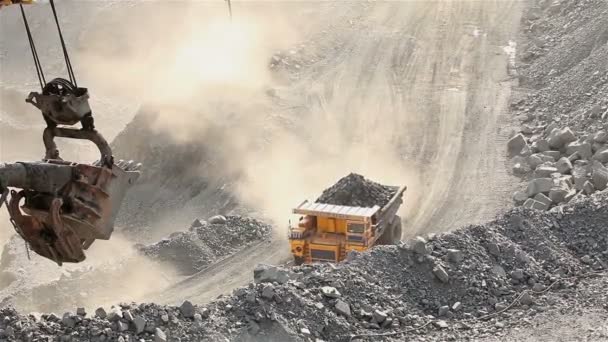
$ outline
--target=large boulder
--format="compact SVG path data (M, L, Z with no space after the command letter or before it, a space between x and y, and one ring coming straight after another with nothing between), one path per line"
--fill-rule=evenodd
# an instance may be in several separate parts
M586 167L578 165L575 165L572 170L572 174L574 182L574 186L577 191L583 190L583 188L584 184L590 179L588 175L588 172Z
M534 173L534 177L537 178L546 178L550 177L553 173L558 173L558 169L555 167L543 164L537 167Z
M293 279L294 275L293 273L283 268L275 266L263 264L258 264L254 270L254 282L259 283L271 283L275 282L281 284L287 283L291 279Z
M549 144L547 140L541 138L534 142L531 146L532 151L536 153L541 153L550 150L550 148Z
M592 149L592 147L590 143L583 141L575 141L566 145L566 151L567 155L571 155L575 153L577 151L582 159L587 159L587 160L591 158L593 154Z
M608 185L608 169L599 162L595 161L592 166L592 182L595 188L596 189L601 191L606 189Z
M521 154L525 147L528 147L526 140L523 134L517 134L517 135L510 139L507 145L509 155L513 156Z
M536 169L537 167L543 163L543 159L542 159L541 155L537 154L532 154L527 158L527 162L529 166L532 170Z
M602 144L607 143L608 143L608 132L604 131L600 131L596 133L593 138L594 142Z
M561 130L555 129L549 134L548 139L549 144L551 148L557 149L561 149L565 145L572 142L576 141L577 139L573 132L567 127Z
M564 174L569 174L573 167L571 162L567 157L563 157L559 159L555 165L556 168L559 173Z
M530 181L527 188L526 193L528 197L532 197L540 193L547 193L553 188L554 184L553 180L550 178L538 178Z
M593 156L593 160L596 160L602 163L608 163L608 148L604 148L597 151Z

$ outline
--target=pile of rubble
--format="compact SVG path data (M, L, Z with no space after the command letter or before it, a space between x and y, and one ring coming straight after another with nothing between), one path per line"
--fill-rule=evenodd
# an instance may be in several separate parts
M601 0L584 0L580 1L560 0L556 1L544 0L537 0L532 3L521 20L525 38L520 42L518 70L520 90L525 91L514 101L513 106L523 124L525 129L539 125L546 125L554 122L563 127L568 126L577 131L595 132L607 128L608 112L608 101L605 96L608 92L608 35L605 28L608 24L608 2Z
M594 134L574 133L568 127L561 129L555 123L545 127L537 127L517 135L508 142L509 153L514 157L514 172L519 175L530 179L526 190L514 193L514 200L517 205L547 211L550 207L568 202L577 195L590 195L596 191L606 190L608 182L608 132L600 131Z
M222 258L233 254L240 249L269 237L272 230L271 226L252 218L239 216L219 216L212 217L207 221L196 219L188 231L172 233L169 237L154 244L139 247L140 251L152 259L168 264L176 269L181 275L191 275L201 270Z
M16 340L37 341L49 337L67 341L218 341L223 340L276 341L348 341L352 335L388 333L387 340L402 340L402 332L406 331L413 341L436 335L442 340L457 340L466 335L473 340L489 336L500 336L507 328L524 326L537 314L550 310L567 309L573 299L600 308L607 301L606 277L594 277L608 268L608 193L600 192L560 207L562 211L544 212L517 208L488 224L468 227L451 233L421 237L399 246L380 246L368 252L350 254L346 263L307 265L288 269L261 265L254 272L255 282L204 306L193 306L189 301L178 307L149 304L124 304L107 312L99 308L93 317L86 316L82 309L61 315L21 316L10 310L3 310L0 322L0 336L14 336Z
M368 207L370 208L376 205L383 207L387 204L397 191L396 187L386 186L366 179L361 175L352 173L341 179L331 187L323 191L322 195L315 202L337 205L349 206Z
M520 132L509 141L508 148L510 154L515 157L513 164L513 171L529 181L527 189L514 194L514 203L543 211L567 202L578 196L588 195L606 188L608 181L608 106L605 95L608 91L608 36L604 30L608 21L608 3L600 0L568 1L563 0L557 1L537 0L530 4L522 18L524 39L521 43L518 62L519 86L515 91L512 107L521 125Z

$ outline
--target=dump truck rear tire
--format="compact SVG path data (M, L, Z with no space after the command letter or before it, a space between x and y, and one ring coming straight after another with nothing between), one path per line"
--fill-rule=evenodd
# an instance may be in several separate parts
M402 233L402 222L400 217L396 216L392 231L393 235L393 244L397 244L401 241Z
M294 265L297 266L303 265L305 260L304 257L294 257Z

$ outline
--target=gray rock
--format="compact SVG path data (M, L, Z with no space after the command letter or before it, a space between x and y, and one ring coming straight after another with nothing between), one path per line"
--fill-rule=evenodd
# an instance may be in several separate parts
M187 300L183 302L183 303L179 308L182 315L183 316L187 318L193 318L193 317L195 313L195 308L193 304L189 301Z
M76 323L75 319L72 318L70 313L65 313L63 316L61 321L63 325L68 327L70 328L74 328L76 324Z
M438 265L433 268L433 273L441 282L446 283L449 281L449 275L441 265Z
M501 255L500 248L496 243L493 243L491 242L487 244L486 247L487 248L489 253L494 256L499 256Z
M560 187L556 187L551 189L549 193L549 198L550 198L552 202L557 204L566 202L566 198L567 198L572 194L570 193L575 194L576 192L577 191L564 189Z
M599 162L594 160L592 167L592 178L593 184L596 189L601 191L606 189L608 185L608 169Z
M518 191L514 193L513 197L513 201L514 201L516 205L522 205L528 198L527 194L525 192L521 191Z
M520 303L524 305L530 305L534 303L534 300L531 295L527 292L525 292L520 299Z
M135 332L138 334L140 334L144 332L146 325L146 320L141 316L136 316L133 320L133 324L135 328Z
M450 311L450 310L449 306L441 306L438 310L438 316L440 317L444 317L448 315Z
M549 151L542 152L542 155L546 156L551 158L551 161L555 162L561 158L561 153L562 152L549 150Z
M194 220L191 225L191 228L199 228L204 226L205 225L204 221L199 220L198 218Z
M594 193L596 189L595 188L593 184L589 181L587 181L583 186L583 193L587 194L585 195L590 195Z
M534 172L534 177L537 178L549 178L552 174L557 173L558 173L558 169L555 167L542 164L538 166Z
M372 315L372 321L375 323L381 324L382 323L386 320L388 316L385 311L375 310Z
M269 284L265 285L262 291L262 297L268 300L274 299L273 298L275 294L275 289L273 285L272 284Z
M558 129L559 125L558 127L557 123L554 122L546 126L544 131L545 135L545 136L549 136L554 130Z
M129 327L128 324L122 321L118 321L117 324L118 331L121 332L127 331Z
M283 268L275 266L263 264L258 264L254 270L254 281L257 283L275 282L281 284L287 283L291 279L293 275L292 273Z
M568 158L564 157L562 157L557 161L556 166L555 166L558 172L562 174L569 174L573 167L571 162Z
M572 171L572 173L574 181L574 185L575 189L579 191L582 190L585 183L590 180L590 179L587 173L587 168L579 165L575 165Z
M534 198L534 200L539 202L547 206L547 210L552 203L551 199L545 195L541 193L538 193Z
M79 316L84 317L86 316L86 312L85 308L81 307L79 307L78 309L77 307L76 314Z
M457 302L453 304L452 309L455 312L457 312L461 310L462 309L462 305L461 302Z
M533 171L535 169L544 162L541 156L537 154L532 154L527 158L527 162L529 166Z
M532 197L539 193L547 193L550 191L554 184L553 180L550 178L538 178L530 181L527 188L526 193L528 197Z
M576 152L574 153L570 155L569 155L568 159L572 162L574 162L581 159L581 156L579 152Z
M321 288L321 291L323 295L329 298L339 298L341 295L339 291L336 288L328 286L325 286Z
M155 330L154 341L157 342L167 342L167 338L165 333L159 328L156 328Z
M351 312L350 305L344 301L340 299L338 299L335 304L335 308L338 313L344 316L349 317L351 316Z
M107 319L112 322L114 322L120 320L122 317L122 312L116 308L112 308L108 314Z
M526 147L527 147L527 143L525 138L523 134L519 134L514 137L510 139L507 145L507 147L508 151L511 156L518 155L521 153L525 146Z
M423 237L419 236L417 236L412 242L412 250L416 253L421 255L425 255L429 253L428 249L427 248L427 242Z
M209 223L218 225L221 224L226 224L227 220L225 216L221 215L217 215L210 218L208 219Z
M533 291L536 292L541 292L545 290L546 288L543 284L537 283L535 283L532 288Z
M504 278L507 276L506 272L502 266L498 265L494 265L491 269L492 273L498 277L500 277Z
M548 210L550 206L545 203L540 202L531 198L531 199L526 200L523 205L524 208L537 210L544 211Z
M592 145L587 142L577 141L569 143L566 147L566 151L567 155L571 155L576 152L578 152L582 159L590 159L592 156Z
M459 263L463 261L464 259L464 257L463 252L457 249L448 249L447 252L447 257L448 261L455 263Z
M442 320L438 320L433 322L433 326L434 324L437 328L444 329L448 328L449 326L446 321Z
M593 138L594 142L601 143L601 144L608 143L608 133L605 131L600 131L596 133Z
M245 297L245 299L248 303L253 304L256 302L256 294L253 292L249 292Z
M105 319L107 316L107 314L104 308L100 307L98 308L97 308L95 312L95 316L101 319Z
M550 150L550 147L548 141L545 139L539 139L532 144L531 148L533 151L538 153L543 152Z
M512 170L514 174L525 174L527 171L525 167L520 163L516 163L515 165L514 163Z
M520 281L524 279L524 273L522 269L515 269L515 270L511 272L511 277L516 280Z
M129 311L131 310L126 310L124 311L123 312L123 318L129 322L133 321L133 316L131 312Z
M559 149L565 145L572 142L576 141L577 139L573 132L567 127L561 130L555 129L549 134L548 139L549 144L552 148Z
M596 160L602 163L608 163L608 149L601 149L603 150L599 150L593 155L592 159L595 160Z

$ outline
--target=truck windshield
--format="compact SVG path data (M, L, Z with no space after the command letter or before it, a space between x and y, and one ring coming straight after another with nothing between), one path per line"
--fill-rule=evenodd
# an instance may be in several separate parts
M347 226L348 233L362 234L364 232L365 228L364 224L360 223L348 223Z

